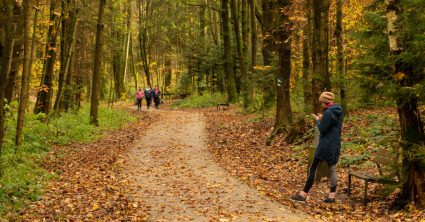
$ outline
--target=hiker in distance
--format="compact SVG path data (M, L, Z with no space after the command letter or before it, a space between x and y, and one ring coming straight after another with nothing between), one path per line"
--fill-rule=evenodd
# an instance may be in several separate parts
M140 87L139 89L136 93L137 107L138 110L141 110L142 106L142 101L144 96L144 92Z
M320 132L319 142L312 162L308 173L308 177L303 190L290 199L297 201L305 201L314 182L316 170L320 162L326 162L329 168L328 177L330 181L330 192L328 197L322 200L327 203L334 203L335 201L338 179L336 171L336 165L339 158L341 146L341 134L343 119L343 111L340 105L336 104L334 101L334 94L330 92L324 92L320 95L319 100L323 108L323 114L313 114L318 128Z
M149 109L152 102L153 92L151 88L150 89L150 85L148 85L145 90L144 92L146 101L147 103L147 109Z
M161 93L158 87L156 86L155 86L153 91L153 95L155 107L155 109L158 109L160 104L160 97Z

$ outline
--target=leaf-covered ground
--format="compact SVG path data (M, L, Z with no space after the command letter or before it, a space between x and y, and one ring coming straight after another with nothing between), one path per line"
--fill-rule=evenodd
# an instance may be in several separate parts
M308 199L307 203L294 203L288 198L302 189L307 175L308 160L308 152L305 145L312 144L311 140L296 146L286 144L283 137L277 137L272 146L266 146L266 141L271 132L273 124L273 119L260 120L256 115L241 115L232 110L218 112L214 109L205 111L208 119L209 143L209 149L214 155L217 162L231 173L266 195L275 199L283 204L310 214L316 218L333 221L425 221L425 212L417 210L413 207L400 211L395 212L390 210L390 206L398 190L389 193L383 185L375 184L370 185L368 194L370 199L366 208L362 204L364 181L353 178L352 186L354 189L349 197L341 191L347 186L347 168L338 165L339 185L337 204L327 204L322 202L329 190L326 181L314 185ZM346 162L354 159L366 160L370 159L377 144L370 140L376 139L382 134L386 134L389 129L376 123L380 121L379 116L392 119L388 124L394 123L396 117L394 109L383 109L379 110L360 110L352 113L345 124L343 131L343 143L344 149L341 158ZM370 161L365 161L366 169L373 170L373 166Z
M149 214L147 221L277 221L311 221L310 217L303 213L290 211L280 204L267 198L229 174L214 161L206 146L205 117L200 113L181 111L162 111L154 113L160 117L158 122L145 130L149 132L132 148L129 162L128 173L138 181L138 192L135 197L144 200L149 207Z
M207 137L205 128L206 120L201 113L189 111L152 111L135 112L140 121L122 128L93 143L87 144L74 144L70 146L53 148L50 157L45 164L47 169L59 176L51 181L45 189L43 198L21 214L18 220L25 221L222 221L309 221L313 219L306 214L292 210L266 197L229 174L214 161L206 146Z
M370 160L381 135L390 133L396 117L394 110L388 109L370 111L364 110L353 113L345 124L343 136L344 148L338 172L339 176L339 194L336 204L326 204L321 202L328 190L326 181L314 186L306 204L294 203L288 199L303 187L306 176L308 152L305 145L311 142L307 140L291 146L287 145L283 137L278 136L272 146L266 146L265 141L271 132L273 123L272 119L261 120L255 115L242 115L232 110L216 112L215 108L180 112L167 111L135 112L140 120L110 134L91 144L74 144L70 146L53 148L50 157L45 164L48 170L58 175L44 190L44 197L21 214L18 220L27 221L237 221L245 219L252 221L286 221L278 218L296 218L303 221L309 213L314 218L330 221L424 221L425 213L412 207L396 212L390 210L390 205L397 192L381 185L372 184L369 189L369 205L363 208L362 201L363 181L353 180L353 194L349 197L341 191L347 186L347 169L341 166L348 162L357 163L364 162L365 169L373 169ZM392 119L385 125L376 124L386 119ZM311 125L306 124L306 135L304 139L308 139L308 129ZM276 202L261 196L269 197ZM378 116L384 116L382 120Z
M147 214L147 207L139 200L135 200L131 195L136 192L134 183L126 177L125 170L127 158L127 151L144 132L139 129L150 125L154 120L154 116L136 114L139 119L136 123L132 123L120 129L110 133L105 137L89 144L75 144L64 147L53 147L45 166L49 171L59 176L52 180L44 190L43 198L39 201L34 203L29 209L21 214L18 220L27 221L143 221Z

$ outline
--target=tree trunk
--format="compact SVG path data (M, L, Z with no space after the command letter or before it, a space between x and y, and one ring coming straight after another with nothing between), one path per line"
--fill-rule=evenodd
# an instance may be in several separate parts
M165 93L168 93L171 88L172 74L172 66L171 68L172 63L171 59L168 55L166 58L165 65L166 68L165 73Z
M262 5L263 13L261 17L261 27L263 38L263 48L262 46L263 62L264 66L269 66L272 64L273 52L275 47L274 43L273 34L274 18L278 18L277 17L275 2L271 0L263 0Z
M208 16L209 24L211 32L211 35L213 39L215 45L218 46L220 45L218 35L219 32L217 26L216 14L212 9L208 7ZM208 4L210 4L210 0L208 0Z
M313 56L313 70L312 81L313 103L313 113L320 113L322 110L321 104L318 100L321 92L331 90L328 67L328 32L329 12L330 0L313 0L313 46L312 50Z
M148 34L146 26L143 22L143 18L147 19L149 15L148 14L150 4L150 0L146 1L146 7L143 7L142 0L138 0L137 3L138 3L139 15L139 42L140 52L143 64L143 66L147 81L147 85L151 86L151 81L150 64L148 54L147 46L148 42L147 37L148 39ZM143 13L143 9L145 9L146 14Z
M127 34L125 50L125 60L124 69L123 80L124 86L125 88L125 83L128 70L128 63L130 50L131 26L131 0L128 0L127 5Z
M18 30L17 28L18 34L14 36L16 36L16 39L20 39L14 43L13 55L10 74L9 73L9 78L7 82L7 85L5 93L5 97L9 103L13 100L15 91L16 83L16 79L17 79L21 64L22 60L22 55L23 45L21 41L23 33L19 30L23 30L23 28L18 26Z
M58 6L58 2L55 0L50 0L50 24L47 35L48 41L46 47L46 55L47 59L44 64L43 73L39 91L37 95L37 100L34 112L38 113L42 112L49 116L51 107L51 101L53 93L53 75L56 58L56 54L57 50L56 48L59 29L60 24L59 17L55 11Z
M123 52L126 50L122 50L123 48L121 45L120 46L116 46L113 48L118 48L113 50L113 59L112 64L113 68L115 92L116 98L119 99L124 95L121 94L125 93L124 78L124 68L125 60L124 62ZM117 42L121 42L124 40L122 35L119 33L115 33L114 36Z
M24 27L24 21L18 20L17 22L13 21L14 32L14 36L15 42L14 41L13 51L12 62L10 67L10 71L8 79L5 93L5 97L8 103L12 101L14 96L16 84L16 80L21 67L23 50L23 44L22 39L24 35L23 31ZM15 2L14 1L13 16L18 17L22 16L22 7Z
M32 67L35 57L35 53L38 45L38 41L36 37L37 36L36 33L38 21L38 15L40 10L38 8L39 4L39 0L36 0L35 9L34 19L33 22L32 41L29 65L29 82L31 78L31 73Z
M221 0L222 12L221 11L222 22L223 34L222 32L223 37L224 57L224 67L227 83L227 89L228 97L227 99L229 103L233 103L236 101L237 97L236 87L235 82L233 70L233 66L232 53L230 33L229 14L229 1L227 0Z
M402 88L407 89L414 87L417 82L413 68L406 64L398 57L404 50L406 44L404 39L402 14L403 10L401 0L386 0L387 12L386 11L387 24L387 31L390 53L397 58L393 68L393 73L403 77L400 79L396 79L399 87L398 94L396 99L400 125L400 131L402 140L403 154L403 184L400 200L410 201L420 208L425 207L425 168L420 153L424 153L423 143L425 142L425 138L423 126L418 108L418 98L416 93L407 92Z
M343 25L342 21L343 17L343 0L337 0L337 9L336 28L335 33L337 48L337 74L339 78L339 85L340 97L341 105L344 111L344 115L348 115L347 108L345 90L345 82L344 61L343 39L343 29L342 25Z
M71 107L72 103L72 101L73 87L72 82L74 70L75 56L75 52L73 52L70 58L70 61L68 73L66 76L65 86L64 93L64 98L62 104L59 106L66 112L68 112Z
M4 140L5 130L4 126L5 122L5 112L4 107L5 89L7 85L8 77L11 67L13 48L15 40L13 35L15 31L15 25L9 19L3 20L1 25L4 27L5 38L4 42L4 46L1 52L2 53L0 63L1 67L0 72L0 178L3 171L1 158L2 156L3 138ZM12 18L13 14L13 1L4 1L5 14L8 18Z
M254 69L257 64L257 57L256 59L257 51L257 42L258 44L257 37L258 39L257 32L257 24L255 14L256 16L256 0L251 0L249 1L250 13L251 33L251 46L252 50L251 63L251 72L254 73L255 71L255 69Z
M290 0L279 1L278 7L280 12L280 25L276 27L278 40L279 59L276 88L277 100L276 114L275 125L275 130L278 130L282 128L287 128L291 124L292 120L292 113L290 99L290 85L291 63L291 22L287 13L287 8L291 5Z
M242 46L243 64L244 72L242 72L242 82L241 87L242 85L242 90L243 104L246 110L249 107L252 102L252 97L251 79L249 75L248 68L248 56L249 34L249 10L247 0L242 0L241 5L241 13L242 17L241 21L242 29Z
M275 18L278 18L279 16L277 12L276 2L271 0L262 0L262 10L263 12L261 16L259 16L259 20L261 25L262 39L262 47L263 65L271 67L273 58L273 54L277 47L276 46L274 37L275 37L273 32L277 22ZM264 91L263 94L263 108L266 108L266 106L274 106L276 100L276 96L275 85L271 86L273 87L263 86Z
M305 0L306 22L303 29L303 37L302 41L303 51L303 72L302 76L303 86L304 108L304 114L306 115L312 112L312 90L310 81L311 69L311 55L310 57L311 43L311 0Z
M106 3L106 0L100 0L99 3L98 20L97 24L96 41L95 49L94 64L93 74L92 89L91 103L90 118L90 123L97 126L99 125L98 116L99 97L101 70L102 57L103 39L103 33L104 25L103 21Z
M200 6L199 15L199 29L200 43L203 47L205 45L206 27L206 1L204 0L200 0L199 4L202 6ZM202 95L204 89L203 85L203 81L205 76L205 71L203 67L203 60L202 56L199 56L197 63L197 71L198 69L197 76L197 89L198 95Z
M243 105L246 110L249 104L247 90L248 90L247 83L248 80L247 71L246 59L244 47L244 43L245 37L242 36L242 34L246 34L241 32L240 23L240 11L238 7L237 6L237 0L231 0L231 12L233 23L235 35L237 49L239 64L239 66L241 74L241 92L243 100ZM239 7L243 9L244 8L244 3L243 3ZM242 28L245 29L244 28L246 21L242 24Z
M24 22L24 49L23 68L21 85L20 94L20 99L18 113L17 125L15 141L16 147L21 145L23 130L25 121L25 116L26 110L28 106L29 94L29 83L30 69L31 43L30 32L31 32L30 28L32 7L32 0L24 0L23 4L25 21Z
M74 50L74 46L76 33L76 29L78 24L78 14L79 10L75 8L75 2L67 2L63 0L62 5L63 9L62 12L64 15L67 14L67 16L62 18L62 22L61 55L61 64L58 83L58 90L54 106L54 111L58 113L60 110L61 105L63 96L65 82L67 78L72 55ZM73 4L67 9L68 4Z
M133 36L130 36L130 46L129 51L130 49L131 63L131 67L135 82L135 90L137 91L139 87L141 87L142 86L139 81L139 77L136 66L135 60L134 56L135 57L133 50Z

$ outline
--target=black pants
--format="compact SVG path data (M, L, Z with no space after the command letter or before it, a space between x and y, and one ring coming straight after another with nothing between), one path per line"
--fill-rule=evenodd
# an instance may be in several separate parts
M142 108L142 99L137 99L137 106L139 110Z
M152 98L146 98L147 104L147 105L148 110L152 102Z
M314 159L309 169L308 177L304 187L303 191L307 193L309 192L311 188L314 183L316 171L318 166L321 161L318 159L314 158ZM337 186L337 182L336 165L330 165L328 164L329 171L330 185L330 192L336 192Z
M154 97L155 108L158 108L160 104L160 98L158 97Z

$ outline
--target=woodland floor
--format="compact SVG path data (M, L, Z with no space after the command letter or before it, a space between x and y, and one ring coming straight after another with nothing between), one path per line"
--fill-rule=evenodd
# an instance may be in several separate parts
M76 144L66 147L54 147L46 164L47 169L60 175L45 188L43 199L35 203L28 209L20 214L17 220L24 221L222 221L312 221L314 218L302 212L289 208L266 196L254 187L250 187L217 164L207 145L209 137L206 128L207 119L203 113L191 111L147 110L140 112L132 111L139 117L139 121L114 132L108 133L104 138L89 144Z
M140 119L136 122L128 125L117 131L108 133L104 138L89 144L75 144L65 147L53 147L50 157L45 164L48 170L59 175L45 189L43 199L35 203L28 209L15 217L17 221L221 221L312 221L317 219L327 221L417 221L424 222L425 212L411 208L396 212L390 210L389 206L395 195L383 197L379 193L383 188L379 185L371 185L369 190L370 202L366 208L361 205L363 182L359 180L353 180L353 195L348 197L340 191L336 204L326 204L321 202L328 190L326 181L314 186L307 203L294 203L288 198L301 189L306 177L307 163L307 155L305 150L286 145L283 137L277 137L272 146L266 146L265 142L273 124L272 119L261 120L255 115L241 115L233 109L218 111L214 108L197 110L173 111L164 108L160 110L131 111ZM338 173L340 177L339 191L346 187L346 169L338 166ZM347 121L346 126L363 123ZM368 115L367 111L362 111L360 115ZM380 112L392 112L390 109Z

